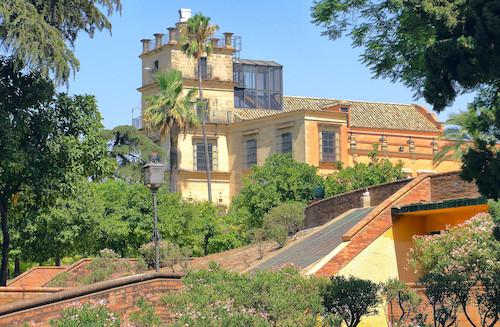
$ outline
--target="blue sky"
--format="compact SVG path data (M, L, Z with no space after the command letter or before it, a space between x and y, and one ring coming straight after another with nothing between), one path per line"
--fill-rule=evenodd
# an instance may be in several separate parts
M200 11L221 28L217 33L230 32L242 37L241 59L271 60L284 65L284 95L399 103L418 103L432 109L423 99L415 100L411 91L400 84L395 84L383 79L372 79L371 71L358 60L361 49L354 49L348 38L332 41L320 35L322 29L311 23L310 10L313 1L295 0L213 1L199 0L187 1L123 0L123 14L111 16L112 36L107 32L96 33L92 40L85 34L80 34L75 46L75 53L80 62L80 71L76 73L75 79L70 81L69 92L73 94L92 94L96 96L105 128L131 124L132 108L140 106L140 93L136 90L141 84L141 63L138 57L142 50L141 38L153 38L154 33L168 33L167 28L173 26L179 20L178 9L191 8L193 14ZM443 122L450 113L465 109L467 103L471 101L473 95L464 95L457 99L453 106L437 116Z

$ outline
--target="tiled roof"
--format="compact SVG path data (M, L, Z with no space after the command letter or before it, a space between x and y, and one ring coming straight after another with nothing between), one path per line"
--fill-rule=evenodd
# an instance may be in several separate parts
M338 105L349 105L350 109L350 127L402 130L430 132L440 132L440 130L420 112L415 105L371 102L317 98L283 96L283 111L255 109L235 109L234 113L239 119L246 120L260 118L281 113L308 109L317 110L321 110Z

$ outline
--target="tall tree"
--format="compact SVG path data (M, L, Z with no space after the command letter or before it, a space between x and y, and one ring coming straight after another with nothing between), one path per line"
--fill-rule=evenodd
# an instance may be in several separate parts
M475 89L483 84L490 85L500 77L500 24L498 4L496 0L478 0L474 1L452 0L448 1L430 0L404 0L400 1L388 0L318 0L312 8L313 22L325 28L323 34L335 40L345 33L350 36L355 47L364 47L364 52L361 56L363 62L372 69L376 77L386 77L394 81L400 81L414 90L417 96L424 96L426 101L434 105L434 110L439 112L452 103L458 94Z
M84 31L92 38L96 29L100 32L104 29L111 30L111 24L106 17L121 11L121 0L2 0L0 4L0 43L8 53L26 63L28 68L39 71L45 76L51 75L57 84L67 82L71 73L79 70L79 63L72 50L79 32ZM102 9L106 10L106 14L102 13Z
M21 64L2 58L0 62L0 154L0 207L2 234L2 259L0 271L0 285L5 285L8 277L9 237L8 221L9 211L14 205L18 196L22 197L34 207L41 208L54 201L58 196L70 194L74 191L73 185L83 177L94 177L109 173L113 166L107 156L106 142L96 133L102 128L101 119L95 100L92 96L69 96L62 94L55 96L53 84L38 73L25 73Z
M477 0L473 1L453 0L448 1L430 0L404 0L400 1L388 0L377 1L373 0L320 0L315 2L312 11L313 22L326 28L322 34L332 39L336 39L346 33L350 36L355 47L363 47L362 61L370 67L376 77L383 77L402 82L415 91L416 96L423 96L439 112L452 103L458 94L474 90L480 90L474 101L469 107L469 116L474 117L468 124L469 135L473 131L489 135L485 139L481 137L473 148L469 147L462 157L462 178L469 181L475 180L481 193L487 197L500 198L500 158L495 144L500 141L500 32L500 9L496 0Z
M146 101L151 105L144 110L144 119L147 125L150 124L159 130L161 138L165 139L168 134L170 142L169 150L170 152L169 164L170 162L170 175L169 192L177 192L179 167L178 158L178 141L181 133L185 135L187 128L198 126L200 122L199 118L195 115L192 109L193 105L193 97L197 90L191 89L184 95L184 84L182 74L179 70L171 69L165 73L161 72L155 74L154 78L161 91L158 94L147 97Z
M142 180L142 168L148 159L149 153L156 153L161 156L165 155L163 149L143 134L139 132L134 126L121 125L123 126L118 126L111 130L104 130L99 133L108 143L111 148L109 155L117 161L117 168L115 171L114 176L132 183L138 182Z
M202 82L202 70L201 59L204 55L208 57L213 51L213 44L207 40L214 35L215 31L220 28L216 25L210 23L210 18L203 16L201 12L188 19L186 25L181 25L181 42L187 42L182 46L182 50L188 55L186 56L195 58L197 62L198 68L199 98L199 105L203 107L202 110L203 114L202 123L205 157L207 172L208 200L212 203L211 181L211 177L209 155L206 131L206 123L208 119L208 103L203 99Z
M476 149L480 140L490 140L494 142L494 137L487 131L482 131L476 128L479 117L473 105L469 105L469 109L456 114L451 114L445 124L451 126L446 128L440 139L448 141L448 143L441 148L434 158L434 163L438 165L446 160L452 159L458 162L462 162L465 154L467 154L470 149Z

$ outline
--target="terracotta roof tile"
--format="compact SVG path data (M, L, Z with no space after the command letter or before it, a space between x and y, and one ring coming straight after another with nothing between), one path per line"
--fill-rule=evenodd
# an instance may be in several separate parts
M318 110L323 110L330 107L342 104L350 106L350 127L402 130L432 132L439 132L441 131L418 110L415 105L371 102L317 98L299 97L283 96L283 111L255 109L235 109L234 113L240 120L246 120L260 118L281 113L307 109Z

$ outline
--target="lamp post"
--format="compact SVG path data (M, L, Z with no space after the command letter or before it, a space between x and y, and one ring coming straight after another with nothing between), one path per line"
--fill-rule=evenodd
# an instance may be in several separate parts
M155 153L149 155L149 160L144 167L144 184L152 191L153 199L154 223L154 229L152 237L155 244L155 268L156 272L159 272L159 246L160 234L158 229L157 212L157 191L161 186L164 182L164 165L160 163L159 156Z

